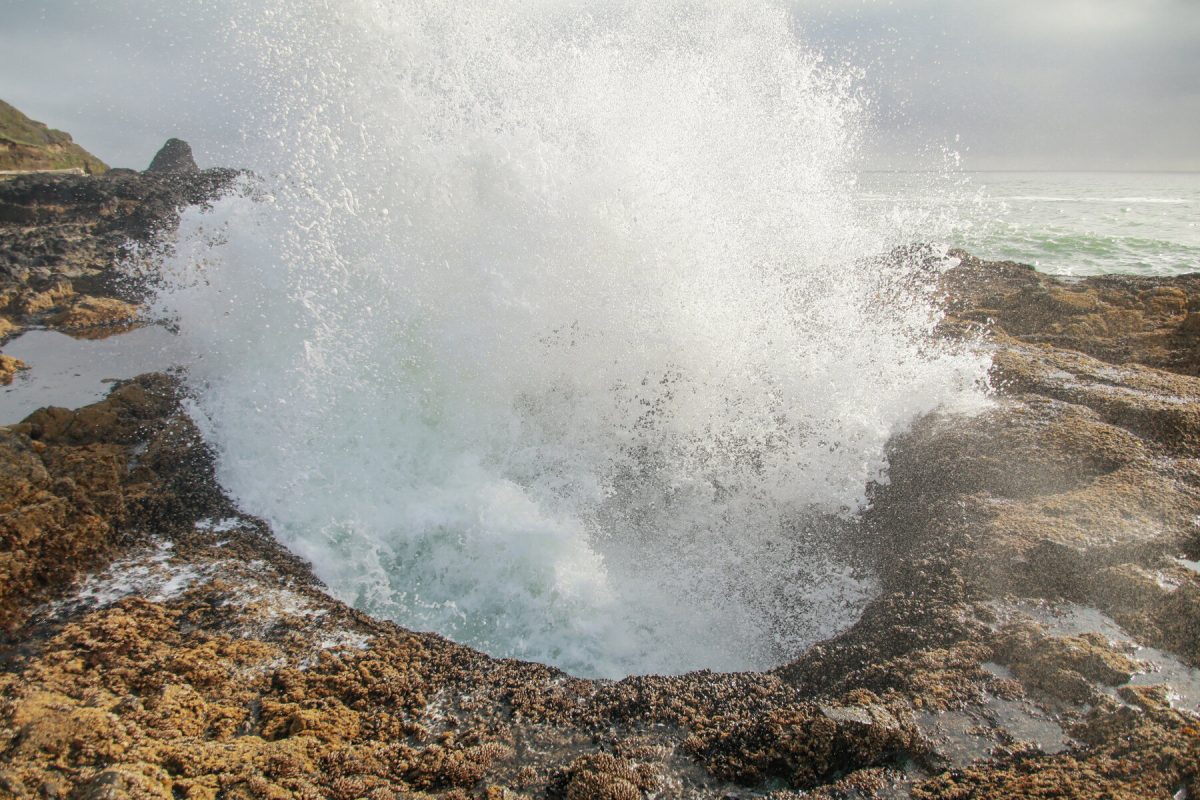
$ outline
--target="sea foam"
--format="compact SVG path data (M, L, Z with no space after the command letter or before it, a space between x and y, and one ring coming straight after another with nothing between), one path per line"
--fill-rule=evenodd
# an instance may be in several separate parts
M865 505L870 482L886 480L885 443L919 416L940 407L977 404L984 391L986 357L934 338L936 258L884 254L939 229L938 210L899 206L881 217L860 204L853 169L866 114L852 71L828 66L804 44L794 19L774 3L665 0L649 3L489 0L452 3L288 1L238 8L228 39L261 101L247 119L246 162L258 175L206 211L187 211L154 306L189 351L189 410L217 452L220 481L245 511L264 517L287 547L306 558L338 597L362 609L505 656L543 660L587 676L777 665L852 622L877 590L870 571L838 547L838 534Z

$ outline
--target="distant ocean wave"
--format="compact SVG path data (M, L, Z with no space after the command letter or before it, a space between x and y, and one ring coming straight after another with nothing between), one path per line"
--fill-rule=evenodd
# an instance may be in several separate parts
M994 197L989 199L995 202L1085 203L1143 204L1186 204L1193 201L1186 198L1134 197L1080 197L1019 195L1007 197Z
M939 193L951 192L960 228L951 241L981 257L1027 263L1047 273L1071 276L1119 273L1165 276L1200 271L1200 173L1037 173L964 173L947 180L933 180L928 175L896 173L861 175L864 191L878 213L886 215L918 203L929 204L936 200Z
M1046 272L1063 275L1079 275L1119 273L1165 276L1200 270L1200 246L1183 244L1164 239L1081 234L1059 234L1038 230L995 232L978 241L973 249L990 257L1028 263Z

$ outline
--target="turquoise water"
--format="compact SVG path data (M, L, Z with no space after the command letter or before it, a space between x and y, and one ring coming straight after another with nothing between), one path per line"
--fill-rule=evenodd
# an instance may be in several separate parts
M951 179L916 173L876 173L864 175L861 182L885 214L893 203L910 205L915 197L928 204L953 203L959 230L951 243L984 258L1028 263L1049 274L1076 276L1115 273L1165 276L1200 271L1200 173L1022 172L968 172Z

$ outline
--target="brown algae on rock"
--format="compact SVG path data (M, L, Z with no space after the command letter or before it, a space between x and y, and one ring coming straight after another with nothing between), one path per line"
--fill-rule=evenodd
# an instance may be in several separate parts
M1200 576L1190 564L1200 553L1199 372L1189 309L1200 293L1196 279L1089 279L1066 286L1017 266L967 260L945 276L952 313L942 324L948 336L985 324L995 350L997 403L977 417L930 415L890 444L890 481L872 488L872 503L846 540L879 576L879 592L855 625L772 671L582 680L545 665L492 658L442 638L370 618L329 597L304 563L278 545L264 522L242 514L216 484L212 454L181 406L178 385L165 375L121 381L106 399L79 409L45 408L0 431L0 711L0 796L558 798L725 797L1168 797L1194 788L1200 768L1200 720L1196 713L1196 669L1200 664ZM42 319L71 296L52 286L9 297L19 324ZM54 221L72 213L39 204L33 213ZM33 196L62 188L22 188Z

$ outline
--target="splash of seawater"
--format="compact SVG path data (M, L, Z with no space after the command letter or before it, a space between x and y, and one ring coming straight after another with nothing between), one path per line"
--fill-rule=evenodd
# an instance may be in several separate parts
M267 518L285 545L308 559L337 595L363 609L500 654L547 661L584 674L756 668L775 664L853 621L874 590L874 581L813 531L861 510L869 482L885 479L884 443L923 412L979 397L985 359L930 338L936 319L927 273L913 260L876 258L912 236L911 217L871 218L859 204L851 169L865 115L850 75L827 67L801 44L788 13L766 2L500 0L289 3L241 13L233 39L264 102L249 126L259 183L185 219L156 307L197 355L189 374L193 415L218 451L220 481L246 510Z

